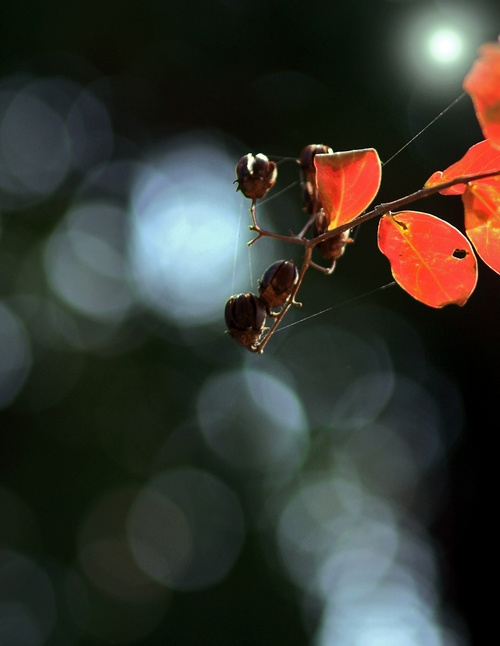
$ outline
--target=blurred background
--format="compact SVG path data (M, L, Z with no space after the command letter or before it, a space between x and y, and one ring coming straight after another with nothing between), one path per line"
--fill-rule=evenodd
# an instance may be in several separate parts
M324 143L336 150L375 147L384 162L461 94L461 82L482 42L496 39L500 30L500 9L496 0L470 2L237 0L1 1L0 18L0 645L4 646L83 646L99 644L386 646L469 646L495 629L484 607L491 570L493 493L484 476L494 467L491 434L498 426L498 331L500 278L480 262L479 285L465 308L427 309L397 287L374 291L392 281L388 263L376 248L376 221L364 225L331 277L310 270L299 295L304 307L287 315L294 325L277 333L262 356L251 355L224 333L223 307L230 294L257 290L257 280L269 264L284 257L300 263L300 249L265 239L248 249L249 202L233 186L235 164L243 154L263 152L274 159L296 158L305 144ZM417 190L435 170L446 168L482 137L467 96L385 167L379 203ZM257 213L261 224L283 234L304 224L297 164L280 161L278 184ZM462 227L460 198L435 197L417 206Z

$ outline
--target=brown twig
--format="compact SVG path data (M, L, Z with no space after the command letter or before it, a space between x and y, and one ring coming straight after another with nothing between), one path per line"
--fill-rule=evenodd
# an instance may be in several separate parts
M429 197L434 194L458 184L466 184L476 180L483 179L500 175L500 170L483 173L464 175L444 183L432 187L422 188L415 192L397 200L379 205L372 210L361 215L349 222L341 225L318 236L313 240L315 245L325 241L348 229L350 229L376 217L380 216L390 211L394 211L413 202Z

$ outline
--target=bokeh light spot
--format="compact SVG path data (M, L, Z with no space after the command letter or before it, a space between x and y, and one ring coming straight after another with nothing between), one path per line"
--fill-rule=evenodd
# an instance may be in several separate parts
M261 470L273 473L283 470L291 474L300 463L308 444L308 429L307 420L300 400L291 388L275 377L257 370L230 372L216 376L207 381L200 394L198 401L198 416L203 434L209 446L219 457L236 468Z
M242 276L248 273L246 241L239 236L240 216L247 207L231 185L234 179L234 161L225 151L221 142L202 134L191 134L177 139L159 156L141 169L137 174L131 190L131 228L130 261L140 298L151 307L178 325L199 325L222 319L222 306L229 296L227 287L243 282ZM234 263L235 253L241 253L245 262Z
M72 171L82 172L95 164L106 160L112 152L113 138L111 121L106 107L98 98L75 82L61 76L38 79L25 75L16 75L0 81L0 203L6 210L15 210L33 205L61 190Z
M456 32L449 29L441 29L432 34L429 40L429 50L431 55L434 59L437 62L445 64L450 63L457 59L461 54L463 43L460 35Z
M128 548L126 536L126 518L137 491L133 488L122 487L108 492L100 497L88 514L80 534L79 547L79 556L80 562L89 580L112 596L128 599L135 599L151 595L151 582L137 566L131 552Z
M82 89L76 98L67 116L66 125L70 138L72 150L72 162L77 169L85 170L108 159L112 151L113 145L113 131L110 116L104 104L87 89Z
M12 93L7 101L3 101L3 110L0 102L0 186L7 193L20 198L27 197L33 199L40 198L54 191L63 180L69 168L71 161L70 143L63 119L46 103L27 89Z
M31 367L31 351L30 342L24 326L20 319L0 302L0 408L6 407L16 396L23 386Z
M400 72L410 83L412 90L421 90L438 88L441 94L447 90L456 92L460 87L462 78L473 60L475 52L481 41L481 11L445 10L423 8L416 4L410 15L406 14L397 31L398 36L395 40L394 59L401 67Z
M73 206L65 219L49 239L45 253L45 267L52 288L72 309L94 320L118 324L125 316L132 303L132 296L128 285L126 264L123 254L126 221L124 212L116 205L106 201L92 201Z
M154 477L137 497L129 515L128 526L129 542L138 564L147 575L169 587L180 590L197 590L213 585L225 577L239 555L244 535L243 514L238 500L235 495L223 482L206 472L194 469L179 469L162 473Z
M151 578L171 587L175 586L176 580L181 577L183 571L188 565L193 555L193 550L191 529L185 515L179 507L155 489L145 488L136 499L130 515L128 524L130 541L135 557L140 566Z
M27 646L43 646L56 621L56 606L53 586L49 577L43 569L32 560L14 552L6 551L0 552L0 644L19 644Z
M333 325L312 325L306 326L299 326L291 332L289 342L295 353L284 359L284 363L290 362L290 368L297 377L297 387L312 424L339 424L339 428L346 428L359 425L375 417L390 395L393 381L391 375L391 361L384 341L370 331L369 338L365 338L366 329L359 334ZM360 321L364 315L369 316L368 311L360 310ZM325 398L325 389L328 394Z

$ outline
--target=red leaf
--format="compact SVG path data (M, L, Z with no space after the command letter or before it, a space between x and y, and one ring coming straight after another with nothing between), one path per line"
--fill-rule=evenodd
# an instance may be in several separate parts
M494 145L500 147L500 43L487 43L480 48L479 52L480 56L475 62L471 70L465 78L463 84L463 88L472 97L477 117L485 137L491 140Z
M496 272L500 274L500 177L493 177L479 182L469 184L462 198L465 212L465 226L467 234L478 254L486 264Z
M316 178L320 199L329 224L328 229L331 230L352 220L363 212L373 200L379 189L381 178L381 163L377 153L374 149L364 149L327 154L319 154L314 157L316 168Z
M470 174L500 170L500 150L492 146L490 140L484 140L469 148L465 155L457 162L448 167L444 172L437 171L426 182L425 187L432 187L452 180L461 176ZM439 192L444 195L458 195L463 194L466 189L467 184L457 184L449 188Z
M398 284L416 299L432 307L439 308L449 304L464 305L475 288L477 280L477 263L472 247L464 235L450 224L430 214L412 211L403 211L398 213L383 216L379 222L378 237L379 248L390 261L392 274Z

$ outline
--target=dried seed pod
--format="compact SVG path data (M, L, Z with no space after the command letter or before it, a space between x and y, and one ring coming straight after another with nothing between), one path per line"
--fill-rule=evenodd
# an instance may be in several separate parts
M265 272L259 282L259 287L260 299L267 309L281 306L285 301L293 289L298 280L299 274L295 264L291 261L279 260L272 264Z
M239 343L249 349L253 349L257 343L264 329L266 317L265 307L255 295L250 293L232 296L227 302L225 308L225 321L228 329L228 333Z
M316 184L316 169L314 163L314 157L318 154L332 154L333 150L328 146L321 144L312 144L303 148L299 160L300 165L305 181L303 195L303 199L306 212L312 215L320 210L321 206Z
M324 258L331 259L334 261L341 257L345 251L346 244L353 242L353 241L350 237L350 230L347 230L317 245L318 249ZM313 229L314 233L314 238L324 233L328 230L328 223L324 211L322 209L316 216Z
M299 160L301 169L305 176L306 181L314 181L315 173L314 158L316 154L332 154L333 150L328 146L321 144L312 144L304 147L301 153Z
M244 195L250 199L260 199L274 186L277 176L277 170L275 162L270 161L266 156L260 153L255 156L249 153L241 158L236 165L236 173L238 186L237 190L241 190Z
M313 215L318 212L321 208L321 206L317 189L308 182L303 186L302 197L303 202L304 206L304 210L310 215Z

